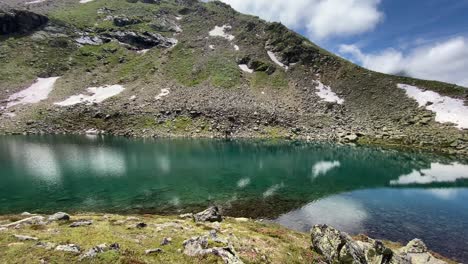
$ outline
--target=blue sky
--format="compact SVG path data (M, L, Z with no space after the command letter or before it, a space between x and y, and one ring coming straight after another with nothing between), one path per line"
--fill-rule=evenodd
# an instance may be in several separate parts
M418 78L431 79L454 83L468 87L468 0L289 0L222 0L241 12L257 15L268 21L279 21L294 30L306 36L314 42L335 53L367 68L386 73L402 73Z

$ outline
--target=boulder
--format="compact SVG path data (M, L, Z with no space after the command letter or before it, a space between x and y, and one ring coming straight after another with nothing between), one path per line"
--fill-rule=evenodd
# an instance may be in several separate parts
M168 245L172 243L172 238L168 237L164 237L163 240L162 240L160 245L163 246Z
M222 217L217 206L213 206L205 210L194 215L193 217L196 223L197 222L220 222L222 221Z
M367 264L364 251L349 235L326 225L316 225L311 229L312 243L314 250L323 255L327 261L327 263L344 263Z
M113 23L115 26L122 27L129 25L131 25L138 24L142 22L140 19L124 17L114 17L113 19Z
M103 253L110 250L114 250L116 251L120 249L120 245L116 243L112 244L110 246L106 244L102 244L94 247L89 250L81 255L79 258L80 261L84 259L90 259L95 258L98 254Z
M436 258L429 252L427 247L423 241L419 239L415 239L411 241L405 246L406 247L401 248L398 252L400 256L402 255L406 255L409 259L411 264L446 264L446 262L442 260Z
M205 236L200 236L198 237L193 237L183 242L184 249L183 253L191 257L200 256L211 254L221 257L226 264L243 264L242 260L238 257L236 253L232 247L218 247L208 248L208 238Z
M49 216L48 220L51 221L66 221L70 220L70 216L66 213L62 212L59 212L54 214L50 216Z
M131 31L115 31L117 32L112 32L104 34L104 36L110 38L118 40L118 41L132 46L139 49L149 49L155 47L169 48L177 44L177 40L172 38L168 38L156 33L146 32L142 33L138 33Z
M43 26L48 23L48 17L28 11L24 10L13 10L6 12L0 11L0 35L6 35L16 33L27 33L37 29Z

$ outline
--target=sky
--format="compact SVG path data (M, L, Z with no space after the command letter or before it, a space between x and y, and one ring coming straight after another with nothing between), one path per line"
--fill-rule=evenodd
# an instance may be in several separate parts
M307 37L312 41L328 50L369 69L385 73L400 74L419 78L443 81L468 87L468 0L288 0L221 0L241 12L256 15L268 21L278 21L299 33Z

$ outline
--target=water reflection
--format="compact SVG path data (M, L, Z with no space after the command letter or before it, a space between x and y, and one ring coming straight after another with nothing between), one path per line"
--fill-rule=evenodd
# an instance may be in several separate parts
M464 179L468 179L468 165L466 165L455 162L450 164L432 163L428 169L414 170L409 174L404 175L400 176L397 180L390 181L390 184L395 185L426 184L435 183L446 183L455 182Z
M327 161L322 161L315 164L312 169L312 174L313 178L315 178L321 175L325 175L330 171L336 168L341 166L341 163L338 161L329 162Z

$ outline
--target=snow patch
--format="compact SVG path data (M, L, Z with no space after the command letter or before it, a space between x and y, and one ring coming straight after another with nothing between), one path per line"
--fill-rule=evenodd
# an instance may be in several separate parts
M132 96L128 99L132 101L136 100L137 96L135 95Z
M209 47L211 50L215 50L215 46L213 45L209 45Z
M80 0L79 3L83 4L88 3L93 1L95 0Z
M38 78L35 83L28 88L12 95L7 99L8 103L7 104L7 108L20 104L32 104L37 103L48 98L48 96L53 89L54 83L61 77L51 77L49 78Z
M253 73L254 71L254 70L249 68L248 65L244 64L239 64L241 65L238 65L241 70L248 73Z
M316 89L319 90L315 93L322 99L326 102L330 102L340 104L340 105L344 103L344 99L340 98L337 94L332 91L330 87L325 85L319 81L315 81L316 86L317 85Z
M402 175L396 180L389 181L391 185L399 185L420 184L443 183L451 183L455 182L459 180L468 179L468 165L457 163L450 164L432 163L430 169L418 170L414 170L410 174Z
M215 26L215 28L209 32L209 35L213 37L222 37L230 41L234 40L235 37L234 36L227 33L224 31L232 29L232 27L228 25L224 25L220 27L219 26Z
M239 49L241 48L237 45L234 45L234 49L237 51L241 50Z
M45 0L36 0L28 2L25 3L26 5L35 4L41 3L47 1Z
M276 56L274 52L268 51L267 50L268 55L273 62L283 68L287 70L288 70L289 67L281 62L279 60Z
M163 98L164 97L168 96L170 92L170 89L161 89L161 92L154 98L157 100L159 100Z
M56 103L54 105L65 106L70 106L75 105L81 103L85 103L88 105L95 103L100 103L111 97L115 96L119 94L126 89L120 85L110 85L112 86L92 87L86 89L92 95L85 95L81 94L70 97L64 101Z
M456 124L459 129L468 129L468 107L464 105L464 101L459 99L455 99L447 96L442 96L436 92L430 91L425 91L415 86L408 85L404 84L397 84L398 88L405 90L407 96L417 101L420 107L423 106L428 110L429 110L437 114L435 119L437 122L444 123L450 122Z
M182 21L182 17L178 16L176 16L175 19L180 21L181 19Z
M148 49L144 49L143 50L139 50L138 49L137 54L145 54L150 50Z

